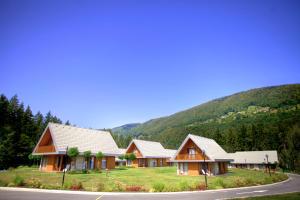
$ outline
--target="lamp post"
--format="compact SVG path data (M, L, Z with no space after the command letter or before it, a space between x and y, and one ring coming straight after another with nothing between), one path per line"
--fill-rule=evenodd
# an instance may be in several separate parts
M208 188L207 181L206 167L205 156L205 151L204 150L202 151L204 162L204 171L203 169L205 178L205 182L206 190Z
M269 163L268 160L268 154L264 155L266 156L267 166L269 173L270 177L271 176Z
M66 170L67 160L68 156L67 158L68 151L68 147L67 145L66 152L64 162L63 176L62 181L62 188L64 186L65 174Z

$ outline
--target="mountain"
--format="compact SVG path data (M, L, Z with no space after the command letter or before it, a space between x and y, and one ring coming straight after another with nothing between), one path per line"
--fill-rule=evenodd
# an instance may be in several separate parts
M113 133L118 134L122 134L124 135L129 134L132 129L135 128L141 124L142 123L129 123L131 124L127 124L117 127L113 128L112 131Z
M300 84L286 85L267 87L249 90L213 100L186 110L168 116L150 120L144 123L128 128L126 125L118 128L118 133L129 135L137 138L158 141L162 143L167 148L177 148L189 132L190 133L207 137L213 138L219 143L229 152L241 150L265 150L276 149L279 151L281 159L286 159L283 154L290 146L290 150L298 155L300 151L299 146L300 138ZM299 138L297 145L290 140L294 137Z

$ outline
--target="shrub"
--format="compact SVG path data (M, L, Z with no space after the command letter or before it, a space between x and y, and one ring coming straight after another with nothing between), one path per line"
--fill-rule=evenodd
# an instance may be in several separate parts
M162 192L164 189L165 188L165 184L160 182L156 182L158 183L154 183L153 186L152 186L155 192Z
M143 187L142 189L142 186L135 185L137 186L132 185L130 186L126 186L126 191L134 191L135 192L142 191Z
M124 166L121 166L117 168L120 170L127 170L128 167Z
M26 186L33 188L40 188L41 184L42 185L40 181L40 180L33 178L30 179L30 180L26 182Z
M180 181L179 186L181 191L185 191L189 190L189 186L187 182L185 181L181 182Z
M99 182L96 187L97 187L97 191L99 192L104 191L105 187L105 184L101 182Z
M120 182L116 181L113 186L112 191L119 191L120 192L125 191L125 189L124 185Z
M3 180L0 180L0 187L4 187L8 185L8 183Z
M235 186L240 187L245 186L246 185L244 180L238 177L239 178L234 179Z
M200 185L199 183L197 189L200 190L206 190L206 185L204 183L200 183Z
M165 187L163 191L168 192L176 192L180 191L179 187L178 187L174 185L169 185L165 186Z
M222 188L226 188L226 184L224 182L222 178L217 178L216 182L217 186L220 186Z
M74 179L69 189L74 190L82 190L83 188L82 183L80 181L78 182L75 180Z
M245 180L245 184L248 186L250 186L254 184L254 183L253 179L249 178L246 178Z
M14 182L15 186L24 186L24 178L20 177L22 176L17 175L14 179Z
M273 182L272 177L268 176L269 177L265 177L264 180L264 184L269 184Z
M14 187L15 185L15 184L11 182L9 183L8 183L7 187Z

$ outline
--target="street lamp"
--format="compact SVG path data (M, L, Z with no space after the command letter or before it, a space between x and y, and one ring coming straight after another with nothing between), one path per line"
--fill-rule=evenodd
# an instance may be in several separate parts
M202 153L204 161L204 168L203 172L204 171L205 178L205 182L206 190L208 188L207 181L206 167L205 156L205 150L202 150Z
M269 158L268 154L264 155L266 156L267 163L267 167L269 172L270 177L271 176L269 163L268 160L268 156Z

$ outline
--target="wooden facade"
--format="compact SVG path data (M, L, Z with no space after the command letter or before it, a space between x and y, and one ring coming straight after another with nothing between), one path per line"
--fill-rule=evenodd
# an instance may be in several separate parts
M115 167L115 156L105 156L100 160L99 160L94 156L93 156L87 161L82 157L84 156L79 156L75 159L67 158L66 155L58 154L55 153L56 151L51 134L49 128L48 128L43 136L40 140L39 144L36 148L35 153L43 154L42 155L42 157L40 165L40 170L49 172L54 171L54 172L61 171L66 168L68 164L72 170L81 169L86 167L87 165L87 169L114 169ZM102 165L105 164L105 166Z
M87 169L114 169L115 167L115 157L113 156L106 156L99 160L94 156L93 156L87 161L81 156L79 156L73 159L67 158L63 155L43 155L42 158L40 166L40 170L43 171L49 172L53 171L54 172L63 171L64 168L65 170L66 164L69 165L72 170L79 170L84 169L84 168L87 163ZM78 167L78 160L80 160L80 167Z
M140 151L134 143L131 143L131 144L128 148L126 152L128 154L132 153L135 154L136 158L136 159L132 161L129 165L136 168L141 167L161 167L168 166L167 159L169 158L158 158L160 157L147 158L143 157L142 153Z
M178 153L174 159L178 161L177 174L181 175L185 175L196 176L203 174L203 169L205 169L206 173L209 175L223 174L227 172L228 170L228 162L216 162L211 161L209 157L203 154L200 148L190 139L188 139L184 145ZM204 156L206 161L204 164Z

